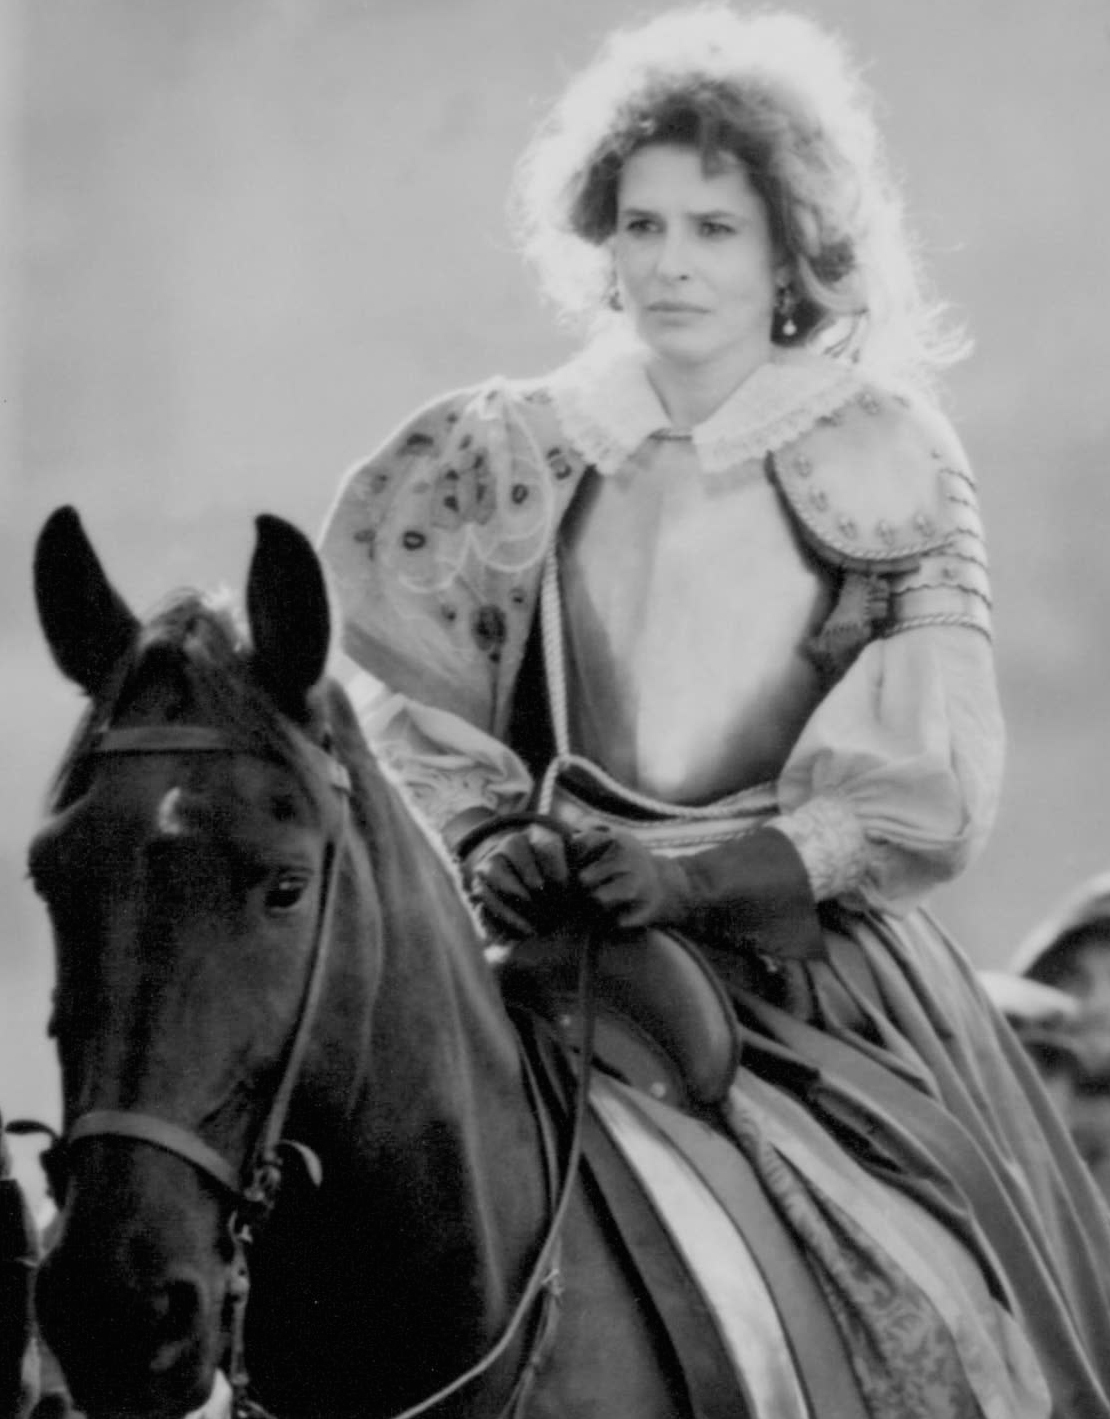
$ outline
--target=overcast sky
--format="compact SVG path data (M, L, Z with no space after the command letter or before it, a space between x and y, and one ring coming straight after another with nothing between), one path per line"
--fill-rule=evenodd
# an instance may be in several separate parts
M255 0L6 0L0 8L0 373L0 665L0 886L6 930L0 954L0 1109L57 1116L55 1072L43 1034L51 972L44 917L22 877L42 795L80 705L49 663L32 616L28 571L34 534L53 505L76 502L116 581L138 610L182 583L241 585L255 513L274 510L316 531L341 471L427 397L495 372L527 375L551 365L570 348L540 307L504 233L503 204L514 160L536 116L610 25L654 13L656 6L608 0ZM1106 144L1110 134L1110 9L1104 0L827 0L798 7L841 28L865 61L939 288L961 308L977 339L977 354L950 379L950 405L979 475L994 568L1000 677L1011 731L1009 780L997 832L982 860L936 904L976 961L998 965L1061 892L1110 862L1106 609L1110 600L1110 300Z

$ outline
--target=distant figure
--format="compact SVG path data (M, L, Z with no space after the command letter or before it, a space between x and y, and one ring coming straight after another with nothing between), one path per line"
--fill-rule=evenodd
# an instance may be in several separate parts
M1055 1104L1063 1116L1067 1117L1073 1091L1074 1059L1073 1023L1081 1012L1078 1000L1066 992L1005 970L983 970L979 974L988 995L1017 1033Z
M1008 973L1008 999L997 995L989 979L986 985L1026 1046L1067 1123L1082 1157L1091 1169L1104 1195L1110 1202L1110 873L1101 873L1071 892L1030 934L1017 951Z

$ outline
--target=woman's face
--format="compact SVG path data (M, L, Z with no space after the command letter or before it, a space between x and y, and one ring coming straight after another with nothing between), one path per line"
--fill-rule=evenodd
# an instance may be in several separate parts
M750 351L760 353L770 342L778 262L764 202L752 186L743 163L728 154L708 173L697 149L662 142L641 147L626 160L619 180L617 225L612 241L618 287L623 305L644 341L659 357L674 364L701 365Z

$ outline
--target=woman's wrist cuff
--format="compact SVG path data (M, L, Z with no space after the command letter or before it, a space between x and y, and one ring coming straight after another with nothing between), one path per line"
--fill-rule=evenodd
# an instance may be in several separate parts
M789 838L806 870L815 900L820 901L839 897L853 890L864 879L869 859L869 844L858 816L844 799L829 795L811 799L791 812L771 820L768 825Z

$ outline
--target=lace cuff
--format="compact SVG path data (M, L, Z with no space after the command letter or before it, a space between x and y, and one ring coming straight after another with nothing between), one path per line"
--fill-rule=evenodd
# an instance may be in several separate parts
M818 901L844 896L858 886L865 876L869 861L869 845L858 815L842 798L831 796L819 796L804 803L788 814L773 818L769 825L789 838L801 858L809 877L814 898Z

